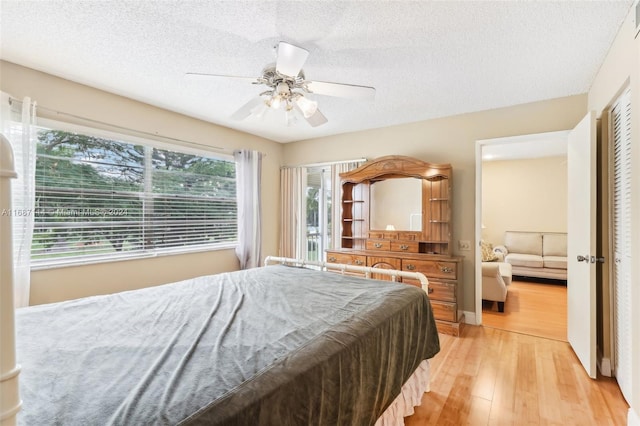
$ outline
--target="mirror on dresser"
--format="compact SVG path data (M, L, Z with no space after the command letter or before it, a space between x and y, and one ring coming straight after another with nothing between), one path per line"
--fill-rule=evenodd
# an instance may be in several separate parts
M393 230L422 231L422 179L411 177L397 178L375 181L370 184L370 230Z
M327 261L331 262L423 273L430 280L428 289L438 331L458 335L464 316L458 303L461 299L462 257L452 256L451 195L452 167L448 164L435 164L404 156L387 156L370 161L356 169L341 174L341 222L335 226L341 226L340 248L327 250ZM404 283L415 285L419 282L402 278ZM373 278L383 279L382 275L374 273Z

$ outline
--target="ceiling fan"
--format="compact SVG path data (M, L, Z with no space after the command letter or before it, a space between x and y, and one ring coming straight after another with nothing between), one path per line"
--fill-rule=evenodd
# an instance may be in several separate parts
M373 100L375 96L375 88L366 86L306 80L302 68L309 54L306 49L281 41L277 46L277 58L275 64L269 64L264 68L260 77L256 78L214 74L196 73L185 73L189 77L244 79L252 83L265 85L268 89L239 108L230 118L237 120L243 120L251 115L262 116L269 109L285 111L286 123L291 124L295 119L295 113L299 114L314 128L327 122L327 118L319 111L317 101L310 99L307 94L316 94L362 100Z

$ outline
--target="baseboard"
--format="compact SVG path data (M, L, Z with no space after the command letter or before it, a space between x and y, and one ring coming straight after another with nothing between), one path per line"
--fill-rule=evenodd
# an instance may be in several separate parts
M607 357L604 357L602 353L601 348L598 348L597 353L597 365L598 369L602 375L608 377L612 377L611 359Z
M464 311L464 322L467 324L474 325L478 325L475 313L476 312Z
M634 408L629 408L628 414L627 425L628 426L640 426L640 416L632 409Z

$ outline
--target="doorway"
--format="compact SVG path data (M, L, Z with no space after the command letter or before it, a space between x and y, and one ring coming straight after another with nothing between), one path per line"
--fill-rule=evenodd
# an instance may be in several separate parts
M567 340L567 314L566 281L524 279L514 276L508 290L503 312L498 312L497 303L482 303L482 259L480 247L480 241L496 246L504 245L504 231L547 232L567 232L567 140L569 131L562 131L478 141L476 149L476 238L478 245L476 261L476 323L491 327L560 340Z

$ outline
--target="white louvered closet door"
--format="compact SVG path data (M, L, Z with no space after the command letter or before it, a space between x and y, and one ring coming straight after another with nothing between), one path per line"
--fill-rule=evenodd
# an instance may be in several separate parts
M614 169L613 200L613 238L614 260L613 268L614 276L615 330L614 334L615 342L615 360L614 364L615 374L620 388L627 401L631 400L631 304L631 205L631 93L629 88L616 102L611 113L611 121L613 128Z

